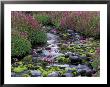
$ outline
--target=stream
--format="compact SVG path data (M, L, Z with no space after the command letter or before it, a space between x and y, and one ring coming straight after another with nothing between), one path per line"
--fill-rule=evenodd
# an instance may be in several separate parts
M78 74L77 76L87 76L91 77L93 73L94 75L95 71L92 66L91 66L89 62L91 62L93 60L88 59L85 55L85 57L81 57L81 56L75 53L69 52L61 52L59 45L60 43L61 45L60 38L58 35L59 34L55 34L50 32L48 33L47 34L47 39L48 37L47 44L45 46L41 47L40 47L33 49L32 55L33 57L33 61L37 60L40 59L38 60L50 61L50 63L47 67L46 65L47 68L53 66L58 66L58 67L67 69L67 71L64 76L65 77L74 77L72 73L72 72L71 68L75 68L77 70ZM59 57L60 56L68 56L70 58L71 62L70 64L60 64L56 62L55 61L57 57ZM73 33L75 32L70 31L74 36L75 37L74 40L75 43L80 44L79 41L80 35L77 33ZM32 75L35 77L42 77L41 73L36 70L31 70ZM48 77L60 77L57 72L53 72L49 74ZM18 74L16 74L16 78L17 77L18 77L24 73L26 73L30 70L28 70L22 73ZM84 60L87 60L88 62L88 63L85 64L81 62ZM13 78L15 74L13 73L12 72L12 76Z

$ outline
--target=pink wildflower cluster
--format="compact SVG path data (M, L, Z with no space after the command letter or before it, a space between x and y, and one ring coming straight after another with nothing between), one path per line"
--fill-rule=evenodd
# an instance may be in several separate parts
M13 11L12 13L11 11L11 15L12 19L11 17L12 23L12 27L17 28L19 25L24 26L29 26L34 29L39 28L40 25L36 19L35 21L35 18L29 14L29 15L22 12L17 11ZM17 25L18 25L18 26L17 27Z
M60 24L62 28L69 28L74 29L75 23L74 15L72 15L72 13L67 11L62 13L64 14L63 15L60 21Z

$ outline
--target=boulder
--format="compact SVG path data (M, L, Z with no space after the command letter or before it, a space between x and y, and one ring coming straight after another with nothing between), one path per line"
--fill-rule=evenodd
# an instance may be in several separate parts
M40 72L36 70L32 70L30 71L32 76L33 77L37 77L41 76L41 72Z
M71 63L72 64L74 65L75 63L75 65L83 63L82 62L82 61L80 57L78 56L71 56L73 55L69 56Z

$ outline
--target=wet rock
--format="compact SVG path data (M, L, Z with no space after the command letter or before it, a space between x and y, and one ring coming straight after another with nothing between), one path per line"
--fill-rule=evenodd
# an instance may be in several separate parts
M41 72L40 72L36 70L32 70L30 71L32 75L32 77L37 77L41 76Z
M59 73L57 72L53 72L49 74L48 77L58 77L59 75Z
M69 68L69 65L67 64L62 65L58 64L54 64L51 66L57 66L61 68L64 68L62 67L67 68L65 67Z
M85 76L86 74L86 70L80 69L77 70L78 74L78 75Z
M80 64L82 63L82 61L79 56L69 56L71 63L72 64L77 64L75 65Z

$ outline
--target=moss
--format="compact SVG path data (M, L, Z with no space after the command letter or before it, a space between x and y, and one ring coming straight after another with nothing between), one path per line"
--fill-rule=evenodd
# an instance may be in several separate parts
M27 68L26 66L17 66L19 67L15 67L13 70L14 72L19 73L28 69Z

